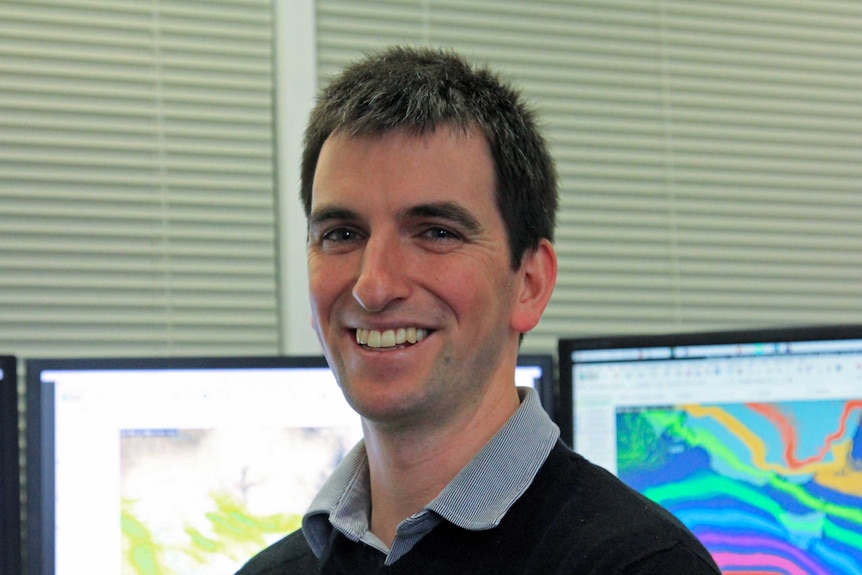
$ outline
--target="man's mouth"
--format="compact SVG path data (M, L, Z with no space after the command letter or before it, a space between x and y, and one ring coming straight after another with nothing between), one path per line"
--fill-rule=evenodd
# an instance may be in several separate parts
M412 327L384 330L365 329L361 328L356 330L356 340L358 344L366 346L370 348L389 348L407 344L414 344L425 338L429 334L427 329Z

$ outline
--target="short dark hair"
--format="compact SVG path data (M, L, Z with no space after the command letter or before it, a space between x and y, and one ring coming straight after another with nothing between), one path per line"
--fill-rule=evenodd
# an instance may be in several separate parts
M347 67L322 90L310 117L306 131L301 171L301 197L306 215L310 215L314 174L322 145L335 132L351 137L377 135L396 130L405 130L420 135L444 126L467 131L477 129L487 140L494 165L497 205L505 224L513 268L518 270L524 251L536 248L543 237L553 241L555 217L558 202L556 169L533 113L518 91L487 68L472 65L451 50L395 46L377 54L369 55Z

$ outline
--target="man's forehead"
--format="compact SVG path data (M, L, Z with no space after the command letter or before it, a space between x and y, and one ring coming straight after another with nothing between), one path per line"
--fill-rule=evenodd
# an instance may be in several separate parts
M397 173L397 167L406 160L413 163L418 170L435 163L446 162L446 165L435 166L436 172L430 180L441 180L449 176L459 173L488 178L492 190L496 193L497 177L494 159L487 138L477 129L466 131L456 126L442 126L436 130L420 133L399 129L377 134L366 134L353 135L341 132L334 132L325 140L321 148L312 180L311 199L313 204L316 190L324 174L329 184L359 175L388 174L390 168ZM376 170L357 170L357 166L344 166L350 160L376 162ZM398 173L402 177L409 177L412 182L421 182L421 175Z
M444 127L439 131L420 134L399 130L376 135L355 135L336 133L328 138L321 152L311 191L309 225L316 225L323 221L361 221L384 215L389 219L406 221L419 216L439 218L459 225L466 231L497 227L489 221L501 218L496 196L496 178L486 139L477 132L466 133L458 128Z

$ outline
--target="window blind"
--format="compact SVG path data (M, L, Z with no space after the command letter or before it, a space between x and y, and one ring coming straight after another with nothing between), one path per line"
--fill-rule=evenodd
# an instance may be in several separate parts
M0 348L21 356L70 356L274 353L279 349L272 108L273 70L272 7L268 0L0 2Z
M379 1L359 3L337 0L318 0L318 49L320 81L365 51L394 43L448 45L503 72L521 87L540 112L561 176L561 202L556 243L560 264L557 289L542 322L524 341L524 348L553 352L558 337L620 333L645 333L796 324L862 322L862 33L862 6L855 0L714 1L668 0L539 1Z

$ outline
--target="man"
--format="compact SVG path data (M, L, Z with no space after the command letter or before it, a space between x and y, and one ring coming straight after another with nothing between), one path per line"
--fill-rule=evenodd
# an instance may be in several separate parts
M699 542L675 518L559 443L559 431L542 410L535 392L513 386L520 338L537 324L554 288L557 266L552 240L557 197L555 171L545 144L519 94L487 70L473 67L451 52L422 49L394 48L350 66L323 91L307 129L302 174L302 198L308 219L308 270L314 327L348 402L362 416L364 439L337 468L305 515L302 528L253 558L239 573L243 575L294 573L420 573L715 574L720 572Z

